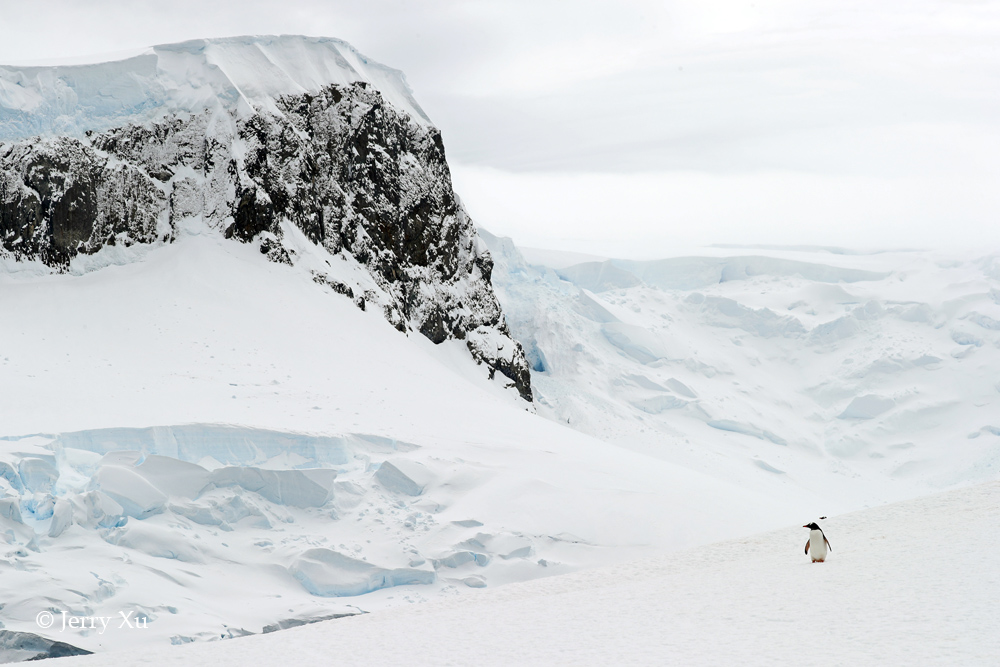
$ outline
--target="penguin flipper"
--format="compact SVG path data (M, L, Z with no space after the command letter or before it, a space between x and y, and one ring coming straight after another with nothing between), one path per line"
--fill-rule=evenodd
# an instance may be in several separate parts
M805 554L808 555L810 544L810 540L807 540L804 551Z
M829 550L832 552L832 547L829 542L825 537L825 534L824 536L824 541Z

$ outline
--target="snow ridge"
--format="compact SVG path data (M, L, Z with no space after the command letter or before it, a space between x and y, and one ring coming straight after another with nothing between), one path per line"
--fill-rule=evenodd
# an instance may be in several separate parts
M409 114L418 124L432 124L418 105L402 73L365 57L346 42L332 38L285 35L201 39L152 47L139 54L117 61L97 64L49 66L0 66L0 141L14 141L38 135L64 135L83 137L87 131L100 132L129 123L144 123L180 112L233 111L245 116L259 110L278 114L277 97L314 93L331 84L343 86L361 81L377 89L392 106Z

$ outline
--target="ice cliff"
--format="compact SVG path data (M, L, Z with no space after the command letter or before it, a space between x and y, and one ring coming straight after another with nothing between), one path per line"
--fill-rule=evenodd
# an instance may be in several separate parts
M368 275L361 279L303 263L316 280L364 308L376 307L400 331L416 330L436 343L451 339L464 340L473 358L505 376L523 399L531 401L530 376L521 347L511 338L491 285L492 259L477 239L474 225L454 192L441 136L417 105L401 73L368 60L344 42L331 39L284 36L201 40L156 47L117 62L55 67L0 67L0 214L0 256L66 270L76 258L116 245L169 243L191 225L204 224L237 241L256 244L269 259L297 266L298 253L288 237L302 237L331 253L357 261Z

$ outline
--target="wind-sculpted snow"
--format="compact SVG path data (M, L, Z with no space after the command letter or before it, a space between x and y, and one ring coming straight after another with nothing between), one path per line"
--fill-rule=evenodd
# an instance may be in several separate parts
M416 330L435 342L463 340L473 358L486 365L491 380L499 372L524 399L531 402L530 375L521 349L511 337L490 283L492 259L479 247L472 222L454 193L440 132L431 126L410 95L401 74L371 62L337 40L297 37L263 37L199 41L156 47L146 54L115 63L47 69L0 70L0 139L16 140L0 147L0 259L40 262L60 270L86 271L87 257L107 248L172 242L179 235L205 224L232 239L253 244L268 258L310 271L314 280L353 300L359 308L375 308L401 332ZM350 257L364 267L367 275L341 276L309 243L330 255Z
M275 100L281 96L314 93L331 84L343 86L362 81L376 88L392 105L422 123L430 123L414 99L402 73L368 59L345 42L331 38L294 36L258 36L193 40L176 44L160 45L115 62L59 66L0 66L0 141L21 140L32 136L56 134L83 137L87 131L99 132L131 123L143 123L182 111L222 110L251 115L257 110L275 111Z
M1000 447L990 415L1000 408L994 377L1000 372L1000 338L994 325L1000 318L994 258L972 258L944 262L930 254L912 252L842 257L836 266L811 260L829 253L783 252L774 257L675 258L648 262L609 260L553 269L527 263L510 241L481 232L497 263L493 279L515 337L521 341L534 371L533 385L540 414L597 437L742 483L753 480L783 494L796 487L808 494L820 489L824 498L887 500L961 482L989 479L1000 472Z
M411 496L417 496L421 495L434 478L427 468L418 462L398 459L383 461L377 470L376 475L381 484L389 490Z
M686 303L699 306L712 325L729 328L737 328L762 337L791 337L805 333L805 329L799 320L790 316L781 316L767 308L755 309L747 307L732 299L706 296L698 292L693 292L686 298Z
M367 449L388 452L411 447L405 443L359 435L338 437L320 436L219 425L199 424L141 428L112 428L63 433L57 436L55 443L60 447L104 454L130 449L193 463L206 459L213 465L244 465L263 462L278 456L297 457L323 464L338 465L349 463L354 449Z
M295 578L313 595L328 597L359 596L386 587L405 585L427 585L435 582L435 572L429 565L422 569L407 568L387 569L378 567L362 560L349 557L330 549L319 548L306 551L295 561L290 570Z
M240 636L379 608L397 602L411 603L475 588L567 572L593 559L606 559L609 538L624 551L656 539L657 523L599 531L585 537L565 529L586 529L627 516L648 510L662 517L683 498L707 495L729 519L747 509L724 500L732 490L688 472L656 466L649 471L616 450L594 464L558 455L539 462L537 444L530 442L496 457L497 446L479 447L465 443L451 452L370 434L320 436L235 426L192 424L151 428L114 428L0 439L0 533L7 545L0 552L0 589L5 627L20 632L38 631L37 614L116 619L128 609L147 620L141 634L115 627L107 632L74 632L54 627L42 633L94 651ZM0 646L0 660L21 656L16 646ZM569 447L586 452L592 443L568 431L576 440ZM557 438L542 439L545 454L562 447ZM702 510L691 510L690 519L703 524ZM672 499L663 505L664 485ZM668 531L676 540L677 523Z
M84 608L89 615L121 605L138 605L154 619L179 613L159 606L164 598L181 599L210 564L224 558L232 575L267 567L268 577L255 583L254 598L280 591L282 600L254 612L264 625L289 613L313 614L316 608L346 610L345 605L317 606L308 600L359 596L388 587L441 585L475 576L470 586L486 586L483 576L519 565L546 571L531 558L548 549L539 536L486 532L481 520L440 525L435 516L445 498L440 489L455 486L468 471L448 469L443 480L423 463L405 457L420 448L405 442L359 434L331 437L224 426L198 424L140 429L114 428L14 439L15 451L4 450L1 514L8 544L51 555L81 547L106 553L110 547L170 582L144 588L145 576L136 568L116 569L106 587L93 590L91 574L30 569L35 584L17 591L3 587L8 625L28 612L41 586L53 608ZM173 635L176 640L212 636L208 626L188 609L190 634ZM376 527L405 533L371 546L358 538ZM8 566L23 562L28 552L14 550L1 562ZM153 622L156 637L170 636L173 625ZM99 557L84 568L105 570ZM496 556L501 567L484 568ZM61 582L52 591L50 576Z
M748 424L741 423L736 421L722 419L720 420L708 420L707 425L718 430L739 433L763 440L766 440L778 445L785 446L788 444L784 439L770 432Z
M865 395L854 398L844 411L838 418L843 419L872 419L886 412L894 407L895 401L890 398L885 398L874 395Z

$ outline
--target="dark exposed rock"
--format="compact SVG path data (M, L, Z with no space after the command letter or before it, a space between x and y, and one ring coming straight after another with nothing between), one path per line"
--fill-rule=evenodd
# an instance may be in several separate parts
M313 278L314 282L328 286L334 291L338 293L346 296L350 299L354 300L354 293L351 287L339 281L335 280L324 274L313 272ZM359 307L364 310L363 306ZM363 304L363 297L361 301Z
M0 663L22 662L78 655L87 655L91 652L66 643L49 639L33 633L0 630Z
M23 142L9 147L0 154L0 248L18 259L38 259L52 266L64 268L75 254L94 251L106 243L152 242L157 236L159 216L165 209L165 197L146 173L132 166L115 162L75 139L60 138L46 141Z
M311 618L294 618L281 620L273 624L265 625L262 630L262 634L266 634L292 628L319 622L347 617L356 616L367 612L360 611L358 612L337 613Z
M531 400L530 377L522 349L510 336L489 280L493 264L486 249L478 247L475 227L453 191L440 132L387 105L378 91L360 82L277 99L277 112L178 114L144 126L130 124L101 133L90 133L85 141L68 138L24 141L0 148L0 251L19 259L36 259L63 270L77 253L93 253L105 245L172 241L181 219L198 216L233 240L259 243L260 251L273 261L293 264L295 254L283 243L289 224L332 254L343 253L365 266L380 289L356 297L359 308L375 302L399 331L416 330L437 344L452 339L464 340L475 359L507 377L525 400ZM337 288L333 279L325 283L354 300L354 290Z

